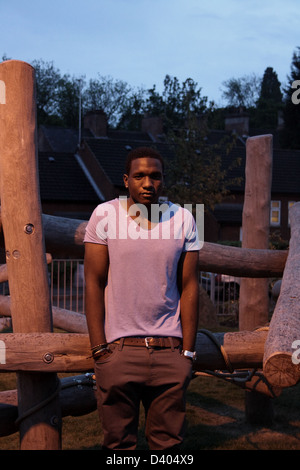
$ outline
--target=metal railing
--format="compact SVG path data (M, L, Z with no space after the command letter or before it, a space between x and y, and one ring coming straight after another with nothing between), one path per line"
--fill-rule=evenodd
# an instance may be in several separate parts
M215 307L217 316L238 316L239 300L240 278L221 274L209 273L200 271L199 276L199 283L205 290L209 296L211 301Z
M60 308L82 313L84 312L84 284L83 261L82 259L53 259L51 263L48 265L50 288L50 292L52 305Z

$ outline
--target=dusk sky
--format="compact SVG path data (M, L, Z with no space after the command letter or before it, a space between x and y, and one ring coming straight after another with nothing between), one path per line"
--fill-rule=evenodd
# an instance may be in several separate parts
M123 80L133 87L151 88L154 84L160 92L166 74L177 77L181 82L191 77L202 89L202 94L219 105L224 104L222 97L223 81L253 74L262 77L267 66L273 68L282 84L286 83L290 69L293 53L300 44L300 0L124 0L47 0L0 0L0 58L4 55L10 58L30 62L41 59L54 64L62 74L67 73L78 78L83 75L88 79L101 75Z

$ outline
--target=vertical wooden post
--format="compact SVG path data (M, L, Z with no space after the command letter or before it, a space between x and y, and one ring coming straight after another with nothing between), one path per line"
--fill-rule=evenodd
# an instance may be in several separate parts
M242 248L268 249L269 240L270 210L272 175L272 160L273 155L272 134L247 138L246 149L245 192L243 212L242 231ZM240 285L239 329L250 331L268 322L269 301L268 292L268 279L262 278L243 278ZM270 398L260 395L256 392L246 392L246 418L253 424L271 424L273 415L272 406Z
M266 135L248 138L246 145L246 165L245 176L246 178L242 226L242 248L267 249L269 241L270 209L272 176L272 135ZM249 331L259 326L265 325L268 320L269 301L268 298L268 279L243 278L241 282L240 295L239 322L239 329Z
M4 234L7 266L11 300L11 313L14 333L52 332L52 321L46 259L44 245L38 175L37 150L36 103L35 94L35 76L34 69L24 62L11 60L0 64L0 80L2 84L2 98L0 104L0 167L1 213ZM20 445L21 449L42 450L61 449L61 424L59 400L57 387L58 382L56 374L43 374L19 372L18 381Z

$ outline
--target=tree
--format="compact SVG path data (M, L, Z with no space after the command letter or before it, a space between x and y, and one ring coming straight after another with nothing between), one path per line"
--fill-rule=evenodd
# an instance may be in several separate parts
M145 113L156 116L160 116L163 118L166 129L172 129L184 126L191 113L199 116L205 111L207 104L207 97L201 97L201 89L195 81L189 78L180 84L179 80L175 77L171 77L170 75L166 75L164 82L164 88L162 94L157 93L155 86L152 89L148 90L148 98L145 104Z
M146 90L141 88L132 91L131 94L127 95L126 103L124 105L122 114L117 124L117 128L120 129L132 131L139 131L141 128L141 124L144 113L145 96Z
M81 112L80 105L80 98L85 81L83 76L79 78L72 77L66 73L59 81L57 95L57 111L62 123L64 127L78 128L79 122L79 112Z
M61 78L60 71L54 67L53 62L46 62L42 60L36 60L31 63L35 70L36 78L37 102L37 118L38 124L61 124L61 120L58 114L58 91Z
M205 210L213 210L216 204L221 202L224 197L229 194L229 187L234 184L239 185L241 179L229 177L230 173L233 167L240 164L240 160L234 160L228 165L223 162L235 144L234 137L230 139L226 138L215 144L209 143L209 131L204 120L199 123L199 119L191 113L184 129L182 128L173 135L172 143L174 158L167 162L167 194L170 199L177 203L182 204L188 203L193 205L199 203L204 204Z
M126 81L116 80L108 76L104 76L98 75L98 79L91 79L87 88L83 94L84 111L97 110L101 109L106 115L108 119L108 123L112 126L116 126L122 116L124 107L128 104L128 98L132 90Z
M255 120L256 127L262 127L275 129L278 123L278 112L282 109L283 101L283 96L281 90L281 85L279 81L276 73L271 66L265 70L261 84L260 95L257 104Z
M296 80L300 80L300 47L297 47L293 54L292 59L290 76L288 76L288 86L284 90L285 94L284 99L283 115L284 123L284 128L281 134L281 145L286 148L300 149L300 105L293 103L292 96L295 91L292 85Z
M261 84L261 79L254 74L246 75L239 78L231 78L228 80L223 82L224 89L222 96L226 100L228 105L237 108L247 108L255 107L257 100L259 96L259 92Z

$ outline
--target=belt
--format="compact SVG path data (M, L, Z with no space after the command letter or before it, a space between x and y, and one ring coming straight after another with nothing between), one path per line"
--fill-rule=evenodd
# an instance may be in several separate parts
M163 348L168 348L177 347L181 345L182 341L180 338L172 337L126 337L112 342L114 344L118 344L123 343L123 345L136 346L145 346L148 348L156 348L154 347Z

